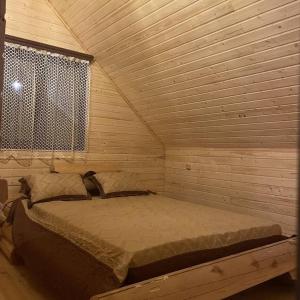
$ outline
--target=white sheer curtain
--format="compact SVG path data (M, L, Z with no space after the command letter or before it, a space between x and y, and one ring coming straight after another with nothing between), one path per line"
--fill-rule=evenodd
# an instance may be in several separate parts
M30 165L33 158L38 158L51 165L55 158L71 160L78 159L84 159L87 148L89 94L90 75L89 62L74 58L13 44L6 43L4 55L5 59L3 99L1 117L0 156L0 162L7 162L12 159L17 160L20 164Z

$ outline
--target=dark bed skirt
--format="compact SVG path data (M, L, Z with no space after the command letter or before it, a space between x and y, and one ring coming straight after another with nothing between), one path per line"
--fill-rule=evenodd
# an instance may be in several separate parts
M73 300L88 300L91 296L115 289L121 286L111 269L98 261L94 257L77 246L68 240L53 232L46 229L28 218L20 201L16 207L13 224L13 237L15 245L15 252L16 256L21 258L30 271L46 286L50 289L57 295L56 299ZM129 269L128 275L123 285L134 283L212 260L282 240L286 238L282 236L274 236L262 239L251 240L230 246L216 249L203 250L181 255L156 262L143 266Z

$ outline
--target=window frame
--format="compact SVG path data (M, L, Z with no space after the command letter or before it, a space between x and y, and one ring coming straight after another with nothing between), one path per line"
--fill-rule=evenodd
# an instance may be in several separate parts
M1 89L0 118L2 117L3 101L3 95L4 71L5 62L4 61L4 47L6 42L14 44L23 45L29 48L33 48L37 50L41 50L49 52L55 54L60 54L66 56L88 61L90 65L94 61L94 57L92 55L54 46L33 41L13 36L3 34L2 41L1 45L3 49L1 57L2 61L1 80L2 80ZM22 153L30 152L34 152L38 157L43 156L43 154L55 152L59 156L64 156L65 153L76 152L82 153L87 152L88 146L89 117L89 109L90 99L88 99L86 111L87 113L86 127L85 140L85 144L84 149L63 150L59 149L41 149L28 149L24 148L10 149L6 148L0 149L0 151L10 151ZM90 77L89 79L88 86L90 86ZM90 97L90 91L87 96ZM1 140L1 134L0 137Z

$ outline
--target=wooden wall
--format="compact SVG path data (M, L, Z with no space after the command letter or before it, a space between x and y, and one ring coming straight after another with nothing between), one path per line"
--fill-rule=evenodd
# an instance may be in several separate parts
M299 76L299 52L300 0L201 0L131 0L91 1L87 4L86 0L49 0L59 12L88 50L93 54L104 69L121 89L144 119L167 146L250 147L288 147L296 145L298 112Z
M187 199L260 215L279 222L284 226L286 232L293 232L296 212L297 143L299 112L298 99L299 95L300 1L290 0L202 0L176 0L90 1L87 5L85 0L49 0L85 46L119 87L143 118L166 145L166 192L171 197Z
M164 185L163 178L163 147L152 133L137 116L97 64L92 65L91 84L90 120L88 162L76 162L77 170L96 168L106 170L130 170L142 173L145 179L153 190L162 190ZM46 0L8 0L7 5L7 12L6 16L7 22L6 33L12 35L78 51L84 52L81 46L57 15L53 9ZM25 175L45 172L49 172L49 168L40 161L35 160L30 168L22 167L13 160L7 164L0 163L0 177L8 178L9 184L10 198L14 198L19 189L18 177ZM57 162L58 168L62 167L71 169L69 163Z
M130 101L138 112L164 143L166 147L166 190L169 196L186 199L260 215L277 221L284 225L286 232L292 232L294 228L296 209L297 144L299 111L299 96L300 0L294 0L145 0L107 0L86 2L85 0L49 0L68 25Z
M251 148L247 149L235 148L168 148L166 152L166 194L171 197L184 199L222 208L228 208L233 210L267 218L281 224L285 233L290 234L295 232L297 210L296 205L298 200L297 193L297 151L293 149L283 149Z
M110 166L129 168L138 168L152 177L155 184L163 182L162 147L158 141L136 116L140 116L166 146L166 192L170 196L263 216L281 223L287 233L294 232L296 206L297 144L299 111L298 100L299 92L300 0L130 0L108 0L96 1L76 0L48 0L75 36L76 40L61 22L46 5L46 0L10 0L8 6L8 30L11 34L68 47L77 50L81 48L77 41L94 56L102 69L95 65L93 70L91 143L90 160L103 160ZM129 109L127 102L132 106L133 110ZM107 73L112 82L103 73Z

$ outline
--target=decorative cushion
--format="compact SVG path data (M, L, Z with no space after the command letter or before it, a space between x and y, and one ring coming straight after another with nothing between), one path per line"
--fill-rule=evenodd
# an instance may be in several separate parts
M25 177L27 183L30 188L30 200L28 206L30 209L34 203L41 202L46 202L56 200L81 200L90 199L81 177L79 174L61 174L51 173L49 174L31 175Z
M101 197L104 198L141 195L146 195L152 193L146 189L144 184L137 173L121 172L100 172L102 173L97 173L92 176L91 179L97 186Z

